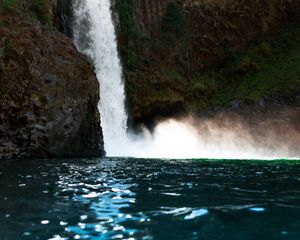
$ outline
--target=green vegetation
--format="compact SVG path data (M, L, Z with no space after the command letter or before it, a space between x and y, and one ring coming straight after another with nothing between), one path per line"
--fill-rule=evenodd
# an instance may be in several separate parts
M4 57L8 57L11 56L14 52L14 47L13 38L5 38L4 41L4 46L5 47L1 48L1 55L6 56Z
M218 68L210 70L215 73L214 79L215 85L214 87L215 91L214 97L211 99L210 106L223 105L234 99L244 99L253 101L257 101L264 96L274 93L288 94L293 91L296 87L300 86L300 26L291 26L282 35L271 39L269 41L254 45L238 54L234 54L234 58L225 60L225 64Z
M45 0L28 0L28 6L31 13L32 18L39 21L44 25L51 26L53 25L52 21L52 17L50 11L50 7Z
M290 26L285 32L262 43L254 44L239 52L228 49L224 49L223 59L219 64L206 66L202 72L187 73L177 65L162 65L153 71L133 73L127 74L127 92L129 101L137 109L142 109L157 103L166 103L183 102L188 110L195 111L207 110L219 106L224 106L234 100L244 100L256 102L263 97L275 93L286 94L290 94L295 88L300 86L300 26ZM137 117L139 113L134 113Z
M118 22L117 29L119 36L119 42L121 46L124 46L120 50L124 66L127 69L133 70L137 68L141 67L141 53L147 46L149 40L147 35L141 31L139 29L136 23L135 18L135 13L136 5L138 0L126 0L128 1L120 0L116 0L115 3L116 10L118 14L119 21Z
M195 69L191 67L189 56L191 49L190 33L187 24L186 16L177 1L171 1L167 3L161 18L160 26L151 26L158 23L157 19L144 27L138 25L136 9L140 0L116 0L115 5L118 15L117 28L120 52L124 68L124 72L127 82L126 86L128 102L132 107L134 117L140 117L141 112L156 105L171 104L180 102L184 104L187 110L198 111L211 109L217 106L224 106L235 100L259 101L263 97L274 93L289 94L300 84L300 26L289 26L285 31L261 42L256 42L243 49L236 49L224 48L222 54L216 54L212 62L209 58L211 49L202 48L203 57L208 56L208 61L203 61L202 69ZM148 32L149 36L143 32L144 28Z
M171 2L167 4L165 12L161 20L162 22L162 35L161 33L162 50L167 49L170 51L175 51L174 47L175 48L184 48L185 45L186 47L187 36L186 23L185 18L181 9L177 3L175 2Z
M157 55L167 56L175 52L183 55L186 50L187 34L185 17L177 3L173 2L168 3L164 14L161 19L162 27L162 31L157 37L149 36L143 32L140 26L138 26L136 16L136 10L139 0L130 0L126 1L120 0L115 0L115 8L118 14L117 28L119 48L124 68L124 73L127 80L126 89L127 87L127 99L131 106L140 107L146 107L154 102L169 101L175 102L184 100L182 93L182 89L186 89L188 87L183 77L184 75L176 69L159 62L151 61ZM165 86L173 86L176 81L176 86L172 89ZM154 65L155 69L151 69Z
M188 39L187 34L185 18L180 8L177 3L171 2L167 5L165 13L161 20L162 22L162 34L156 38L151 37L141 30L141 28L137 25L136 16L136 11L138 0L130 0L126 1L120 0L115 0L115 7L118 14L117 28L120 52L125 70L125 72L134 72L138 69L145 69L145 67L149 65L149 60L151 57L152 52L150 49L154 50L160 54L169 54L171 50L177 52L184 50Z
M50 10L51 9L51 5L50 1L44 0L28 0L24 1L18 0L3 0L0 4L0 8L2 12L5 11L17 11L21 9L25 9L24 10L23 12L27 13L34 21L38 21L45 25L50 26L48 27L53 26L53 17Z
M2 0L1 4L0 2L1 10L4 11L11 10L15 9L19 7L21 3L20 4L20 0Z
M254 43L243 49L236 49L224 48L223 53L215 57L213 64L209 59L203 62L202 70L192 68L189 61L190 41L190 33L187 27L187 21L183 11L176 1L170 1L166 6L161 18L160 32L156 26L145 26L146 30L150 35L154 27L155 34L148 36L138 24L136 12L139 0L116 0L115 5L118 15L117 28L120 52L124 68L124 72L127 82L126 86L128 103L132 106L133 115L138 118L143 110L158 104L170 104L180 102L184 104L187 110L198 111L211 109L217 106L224 106L235 100L244 100L256 102L263 97L274 93L289 94L300 85L300 26L290 26L286 28L284 33L278 34L261 42ZM210 56L210 49L202 48L203 56Z
M184 33L185 19L181 10L177 3L173 2L171 2L167 4L164 16L162 18L162 25L163 31L171 32L177 36L178 37L179 37Z

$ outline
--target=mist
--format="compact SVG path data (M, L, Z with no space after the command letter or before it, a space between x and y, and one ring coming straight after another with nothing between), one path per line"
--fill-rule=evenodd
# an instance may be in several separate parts
M82 1L77 0L73 4L75 19L73 29L74 41L79 51L87 55L93 61L100 88L100 95L99 110L101 117L101 125L103 132L103 138L104 146L107 156L145 158L175 158L185 159L189 158L246 159L256 159L295 158L300 157L300 135L296 125L300 120L299 111L295 108L289 108L275 105L271 111L261 114L261 109L251 109L247 105L242 113L220 112L215 112L211 115L203 116L187 116L179 118L158 120L155 126L151 131L144 127L140 133L136 134L127 131L127 122L128 116L125 110L126 97L124 83L122 79L122 68L118 54L116 35L111 12L111 2L98 0Z
M295 117L295 112L291 110L282 116L277 115L277 117L269 116L257 117L255 121L251 121L247 118L237 114L217 114L212 117L187 117L170 119L158 121L151 133L145 126L140 134L128 133L127 139L122 140L109 152L115 152L114 156L121 156L141 158L190 159L188 158L219 159L300 159L300 132L297 128Z

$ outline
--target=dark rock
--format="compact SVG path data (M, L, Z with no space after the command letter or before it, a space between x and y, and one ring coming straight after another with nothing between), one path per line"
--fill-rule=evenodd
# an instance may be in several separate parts
M40 24L23 20L22 16L16 16L12 14L1 15L0 20L6 24L0 28L0 47L1 51L0 60L0 159L23 158L82 157L93 157L104 155L103 144L99 113L97 107L99 99L99 86L92 66L86 58L77 51L71 40L64 35L50 30Z
M239 108L241 104L242 103L238 100L235 100L231 102L230 105L231 108L236 110L239 109Z
M54 5L53 3L53 5L56 10L57 14L56 15L56 24L59 31L67 35L67 36L72 37L72 27L71 29L72 23L73 13L72 4L72 0L56 0Z

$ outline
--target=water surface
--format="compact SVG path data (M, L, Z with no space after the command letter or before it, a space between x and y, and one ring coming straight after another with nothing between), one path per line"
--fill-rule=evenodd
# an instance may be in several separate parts
M189 160L156 160L104 158L102 159L9 161L0 163L0 239L138 239L208 239L212 240L283 239L300 239L300 165L298 161L280 162L246 161L211 161Z

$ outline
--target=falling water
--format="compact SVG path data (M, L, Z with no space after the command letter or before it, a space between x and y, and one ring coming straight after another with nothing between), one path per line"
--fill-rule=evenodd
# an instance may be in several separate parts
M100 83L100 98L99 108L101 116L101 123L104 137L105 149L107 155L112 156L115 152L115 148L122 144L126 141L127 115L125 109L125 102L124 85L122 79L122 70L118 56L115 31L112 19L110 0L74 0L73 4L75 19L73 29L74 41L80 51L91 58L94 64L97 77Z
M225 124L223 120L220 124L213 120L203 121L198 119L196 125L191 123L190 119L170 120L159 123L151 134L145 128L143 133L139 135L127 134L127 115L124 105L125 101L124 86L122 79L122 69L118 56L116 38L112 17L110 0L73 0L73 5L75 18L74 22L73 31L74 40L79 50L90 58L94 64L97 77L100 83L100 98L99 108L101 115L101 122L103 130L105 149L108 156L112 156L158 158L247 158L279 158L295 157L295 153L291 154L291 150L289 146L296 145L300 142L300 133L295 132L290 143L284 141L279 141L278 137L273 137L273 131L261 131L259 135L266 135L266 140L264 145L257 145L257 139L249 130L247 126L234 122L230 119L230 124ZM288 127L286 133L294 132L292 127Z

